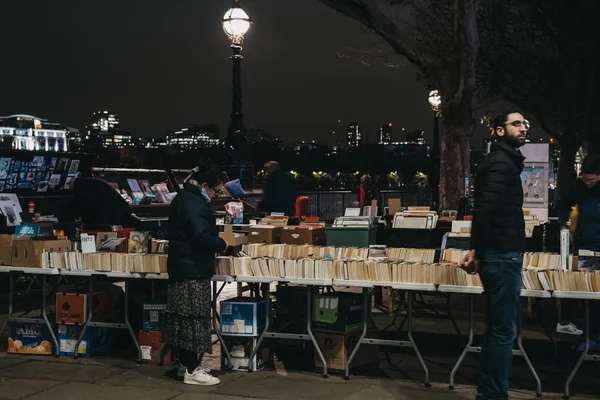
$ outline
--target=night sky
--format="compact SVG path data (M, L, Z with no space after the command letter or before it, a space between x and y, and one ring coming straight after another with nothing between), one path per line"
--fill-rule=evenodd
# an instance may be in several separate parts
M3 72L0 114L25 113L80 128L90 122L93 111L105 109L120 114L122 128L141 137L159 136L169 129L177 129L189 124L220 123L222 136L226 132L231 104L231 65L228 40L222 29L221 18L231 3L227 0L145 0L61 1L32 0L28 1L5 1L2 8L3 23L0 27L2 40ZM416 80L416 70L412 66L384 67L381 59L373 66L365 66L354 58L339 58L338 52L348 53L347 46L369 47L373 40L362 26L314 0L242 0L241 4L255 21L244 43L242 75L244 109L246 128L261 128L281 137L288 143L302 140L343 141L347 124L353 120L368 128L370 142L375 140L376 131L381 124L392 122L396 136L402 128L431 130L431 115L427 102L427 92ZM338 139L331 132L337 129Z

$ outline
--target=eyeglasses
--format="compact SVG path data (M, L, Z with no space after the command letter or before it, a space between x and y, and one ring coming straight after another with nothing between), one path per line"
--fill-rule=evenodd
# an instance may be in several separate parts
M529 131L530 125L529 121L525 120L521 121L520 120L516 120L508 123L505 125L511 125L514 127L519 128L523 127Z
M217 197L221 196L225 194L225 192L222 187L218 187L218 188L213 189L215 194L215 197Z

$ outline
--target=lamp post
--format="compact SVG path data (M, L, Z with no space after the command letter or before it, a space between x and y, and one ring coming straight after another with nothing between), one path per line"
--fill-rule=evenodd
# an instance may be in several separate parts
M241 162L240 158L246 158L247 142L245 136L245 128L243 122L241 85L241 61L243 58L241 54L244 35L248 32L251 23L251 19L248 15L239 5L239 0L233 0L233 6L225 14L222 21L224 31L228 36L231 43L233 68L232 93L232 105L231 120L225 142L227 164L231 163L232 159L237 159Z
M433 135L434 133L432 155L432 170L430 182L433 194L433 201L436 207L439 207L439 185L440 163L440 149L439 126L439 122L441 102L441 97L438 90L432 90L429 94L428 100L433 112L434 128Z

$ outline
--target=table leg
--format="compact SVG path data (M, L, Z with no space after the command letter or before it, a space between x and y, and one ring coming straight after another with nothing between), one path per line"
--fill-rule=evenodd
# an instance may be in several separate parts
M221 347L221 351L224 352L227 362L225 370L229 371L232 367L231 357L229 351L225 342L221 334L220 329L217 323L218 318L217 307L217 299L222 289L225 285L224 282L220 290L217 291L217 282L213 282L213 294L212 303L213 319L213 326L216 335L220 343Z
M9 296L8 313L7 318L2 327L0 330L0 337L4 332L4 331L7 327L12 315L13 309L13 294L14 286L13 288L14 282L14 274L11 270L11 272L9 272Z
M427 367L423 359L413 338L412 331L413 326L412 325L413 298L413 297L409 295L408 304L408 317L407 321L408 329L408 337L411 344L415 353L425 372L425 383L426 388L431 386L429 379L429 372Z
M260 334L255 347L249 357L249 367L248 372L254 372L253 364L254 366L254 360L261 345L264 339L266 333L270 327L270 320L271 308L269 290L269 284L263 284L263 296L266 302L266 310L265 314L266 316L265 327L262 333Z
M537 386L537 390L536 394L537 398L542 398L541 386L541 382L538 375L533 366L523 347L522 342L522 308L520 304L519 304L517 324L517 345L525 361L533 375Z
M368 328L368 306L369 308L368 299L368 288L363 288L363 329L362 333L346 363L345 370L345 379L349 379L350 373L350 368L351 364L359 349L361 345L363 340L366 336Z
M46 286L47 280L47 276L43 274L42 279L42 316L45 322L55 346L56 357L59 358L60 352L59 346L55 333L54 335L53 327L49 320L47 316L46 309L46 304L47 302L46 297L47 291Z
M588 353L589 349L590 327L589 304L589 300L584 300L584 350L580 356L576 364L568 378L565 384L565 390L564 399L569 399L570 395L570 386L577 373Z
M311 324L312 317L311 299L312 301L313 287L311 286L307 286L307 316L306 321L307 319L306 327L308 335L309 335L317 353L317 354L321 361L323 366L323 376L325 379L328 375L327 363L325 358L312 331Z
M81 342L88 328L88 324L92 321L93 311L92 302L93 304L93 276L89 276L89 290L86 307L87 307L87 315L88 315L87 319L83 325L81 332L79 336L75 345L74 352L74 359L77 359L79 356L78 349Z
M450 374L449 387L450 390L454 390L455 384L455 376L463 361L470 349L473 343L474 337L474 329L473 325L474 313L474 304L473 295L469 295L469 328L468 341L465 347L453 369Z
M126 326L138 351L138 357L136 361L140 364L142 361L142 355L141 348L139 344L138 340L133 330L129 320L129 308L128 297L129 291L128 284L128 280L125 280L124 285L125 283L125 291L124 295L125 305L125 314L124 318Z

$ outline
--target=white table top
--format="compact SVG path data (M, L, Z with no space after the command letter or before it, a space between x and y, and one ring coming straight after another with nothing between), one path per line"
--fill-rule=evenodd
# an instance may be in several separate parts
M483 293L483 287L475 286L470 286L450 285L439 285L438 288L439 291L445 293L454 293L469 294L473 294L478 295Z
M24 267L4 266L0 266L0 272L19 272L28 274L45 275L59 275L59 270L47 268Z
M367 288L371 288L377 286L386 287L390 287L394 289L417 291L436 291L436 286L433 284L403 283L399 282L369 281L353 280L333 279L333 285L340 286L356 287Z
M530 290L522 289L521 292L520 296L523 297L547 298L549 298L552 296L550 292L545 290Z
M237 282L256 283L270 283L278 281L279 278L269 277L244 276L237 275L235 279Z
M564 291L554 291L552 294L553 297L558 298L576 299L593 300L600 300L600 292L586 292Z

